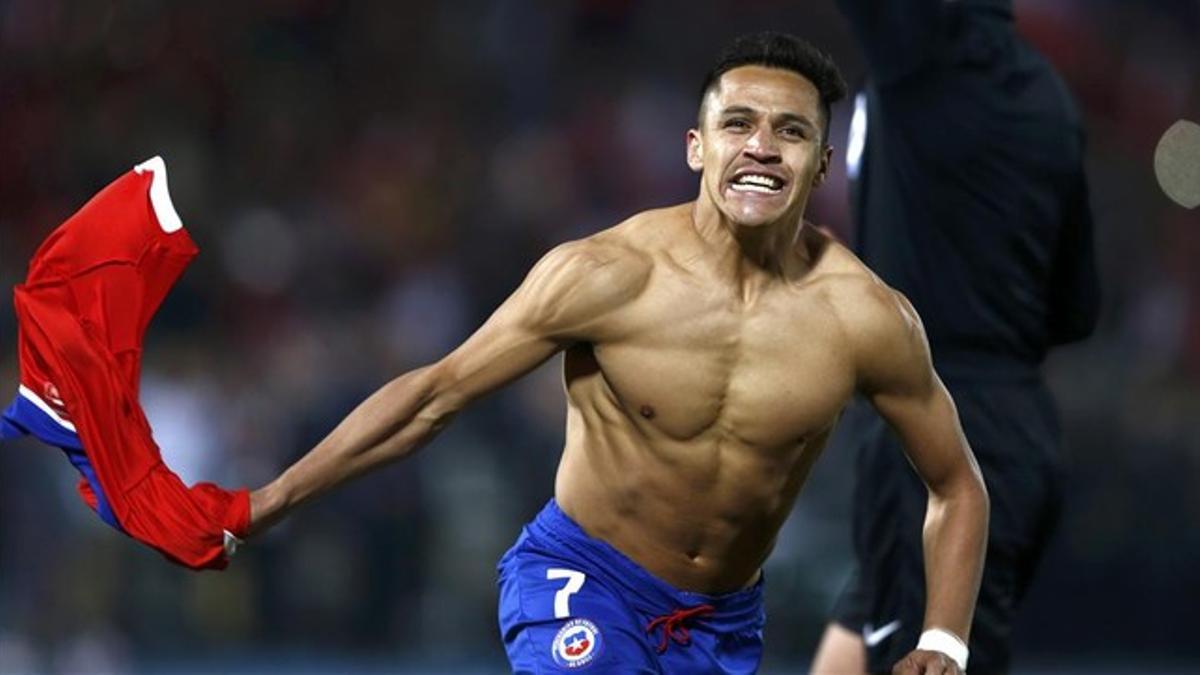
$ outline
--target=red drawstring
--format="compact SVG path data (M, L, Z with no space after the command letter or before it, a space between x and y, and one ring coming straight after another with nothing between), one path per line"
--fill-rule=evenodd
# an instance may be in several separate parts
M666 652L670 639L681 645L686 645L690 643L690 632L683 622L703 614L710 614L715 611L713 606L706 604L686 609L678 609L670 614L655 618L647 626L646 631L651 634L661 624L663 628L663 636L657 650L661 654ZM677 629L680 635L674 634Z

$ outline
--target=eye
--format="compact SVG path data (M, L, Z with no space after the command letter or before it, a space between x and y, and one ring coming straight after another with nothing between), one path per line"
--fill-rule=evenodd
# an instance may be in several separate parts
M807 138L807 134L803 128L796 126L788 126L780 129L780 134L790 139L802 140Z
M723 128L738 130L746 130L751 128L750 122L743 118L730 118L723 123Z

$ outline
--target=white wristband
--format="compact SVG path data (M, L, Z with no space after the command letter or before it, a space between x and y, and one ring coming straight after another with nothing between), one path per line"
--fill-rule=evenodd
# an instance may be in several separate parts
M223 530L223 547L227 558L232 558L238 550L238 547L245 542L227 530Z
M952 633L938 628L934 628L923 631L917 645L918 650L935 651L945 654L957 663L960 669L965 672L969 653L968 647L962 640Z

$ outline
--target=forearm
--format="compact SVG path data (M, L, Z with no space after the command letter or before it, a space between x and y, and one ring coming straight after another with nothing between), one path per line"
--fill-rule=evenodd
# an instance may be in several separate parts
M406 456L430 440L451 418L454 410L439 393L434 366L409 372L389 382L358 406L321 442L269 484L251 494L251 533L257 533L279 520L297 506L367 471Z
M989 512L989 501L982 481L973 470L970 477L962 480L952 490L931 490L924 527L924 546L926 573L927 602L924 628L941 628L952 632L966 642L979 588L986 547Z

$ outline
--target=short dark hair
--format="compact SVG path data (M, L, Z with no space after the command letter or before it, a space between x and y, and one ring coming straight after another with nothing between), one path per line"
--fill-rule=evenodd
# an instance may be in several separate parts
M808 79L818 91L823 119L822 142L826 142L828 138L831 105L843 99L847 93L847 86L838 68L831 57L810 43L793 35L777 32L763 32L738 37L720 52L714 65L706 75L700 93L702 115L705 97L726 72L742 66L755 65L792 71Z

